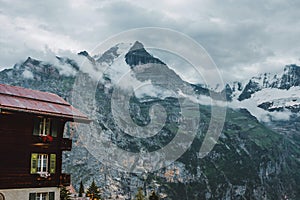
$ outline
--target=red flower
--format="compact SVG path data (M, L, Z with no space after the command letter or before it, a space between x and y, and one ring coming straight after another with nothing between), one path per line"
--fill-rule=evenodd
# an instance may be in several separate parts
M41 136L42 141L45 142L52 142L53 141L53 137L50 135L46 135L48 136Z
M47 141L47 137L45 136L41 136L42 141L45 142Z
M47 141L52 142L53 141L53 137L51 135L47 135L47 137L46 135Z

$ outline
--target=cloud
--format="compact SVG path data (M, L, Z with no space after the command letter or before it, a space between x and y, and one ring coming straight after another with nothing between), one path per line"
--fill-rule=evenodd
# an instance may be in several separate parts
M31 71L25 70L22 74L25 79L33 79L34 77L33 73Z
M150 97L163 99L167 97L177 97L176 93L173 91L171 91L153 84L149 78L149 80L141 81L136 78L135 74L131 69L129 65L125 62L124 58L124 54L121 54L115 61L111 66L107 67L107 68L103 73L109 77L111 81L111 83L110 87L116 88L120 89L129 93L129 94L134 93L136 97L140 98L144 98L145 96ZM103 66L100 68L104 68ZM97 81L101 81L103 80L99 80ZM136 68L138 67L137 65Z
M76 53L82 50L92 51L97 45L113 35L128 29L153 26L173 29L184 33L194 39L206 49L219 68L226 82L235 79L246 79L261 72L270 71L281 71L284 64L299 63L300 47L299 35L300 31L300 22L298 18L300 2L292 0L283 1L277 0L257 1L243 1L233 0L223 1L209 0L173 1L169 0L161 1L135 1L123 0L101 1L90 0L84 1L44 1L40 2L32 1L13 1L1 0L0 5L0 20L1 24L0 49L0 68L11 67L15 63L29 56L38 58L44 54L45 45L56 53L62 50L69 50ZM196 77L190 79L197 81ZM191 73L185 76L192 76Z

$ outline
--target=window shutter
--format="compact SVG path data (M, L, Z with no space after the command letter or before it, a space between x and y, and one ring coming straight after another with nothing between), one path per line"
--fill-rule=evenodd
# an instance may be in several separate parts
M31 156L31 168L30 173L33 174L37 173L37 169L38 155L37 153L32 153Z
M39 135L40 133L40 118L35 118L34 120L34 124L33 135Z
M54 174L56 170L56 154L50 154L50 174Z
M29 196L29 200L35 200L36 198L36 193L30 193Z
M49 200L55 200L55 192L49 192Z
M51 123L51 136L53 137L57 137L58 127L58 121L56 120L52 120Z

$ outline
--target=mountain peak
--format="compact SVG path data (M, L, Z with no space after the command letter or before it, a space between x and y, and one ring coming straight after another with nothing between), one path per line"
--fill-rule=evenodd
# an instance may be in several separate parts
M300 70L300 67L295 64L289 64L291 65L286 65L284 68L284 72L294 70Z
M84 50L85 51L82 51L76 54L84 56L89 56L89 53L88 52Z
M286 65L284 69L284 73L281 78L281 80L280 89L284 89L288 90L289 89L293 86L300 86L300 67L294 64L290 64L292 65Z
M77 55L86 57L91 63L95 64L95 62L94 58L91 57L88 52L84 50L85 51L82 51L78 53L77 54Z
M27 58L25 62L30 62L32 59L30 56L28 57Z
M108 63L110 66L114 61L114 59L118 57L120 54L118 53L118 49L119 49L118 45L112 47L106 51L97 59L95 60L99 63Z
M137 41L136 41L130 49L129 51L139 50L140 49L144 49L144 46L141 42Z
M42 62L41 61L34 59L30 57L29 56L23 64L24 66L28 64L38 65Z
M144 46L141 42L137 41L136 41L132 47L130 48L129 52L125 55L125 59L126 63L132 67L139 65L153 63L165 65L162 61L157 58L154 57L145 50Z

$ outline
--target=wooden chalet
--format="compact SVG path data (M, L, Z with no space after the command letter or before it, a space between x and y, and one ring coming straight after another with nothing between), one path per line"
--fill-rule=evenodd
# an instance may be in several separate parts
M59 186L70 186L70 174L62 174L62 151L71 151L72 145L72 140L63 137L64 126L66 122L73 121L85 123L90 123L89 119L83 114L57 95L50 93L32 90L8 85L0 84L0 200L59 200Z

